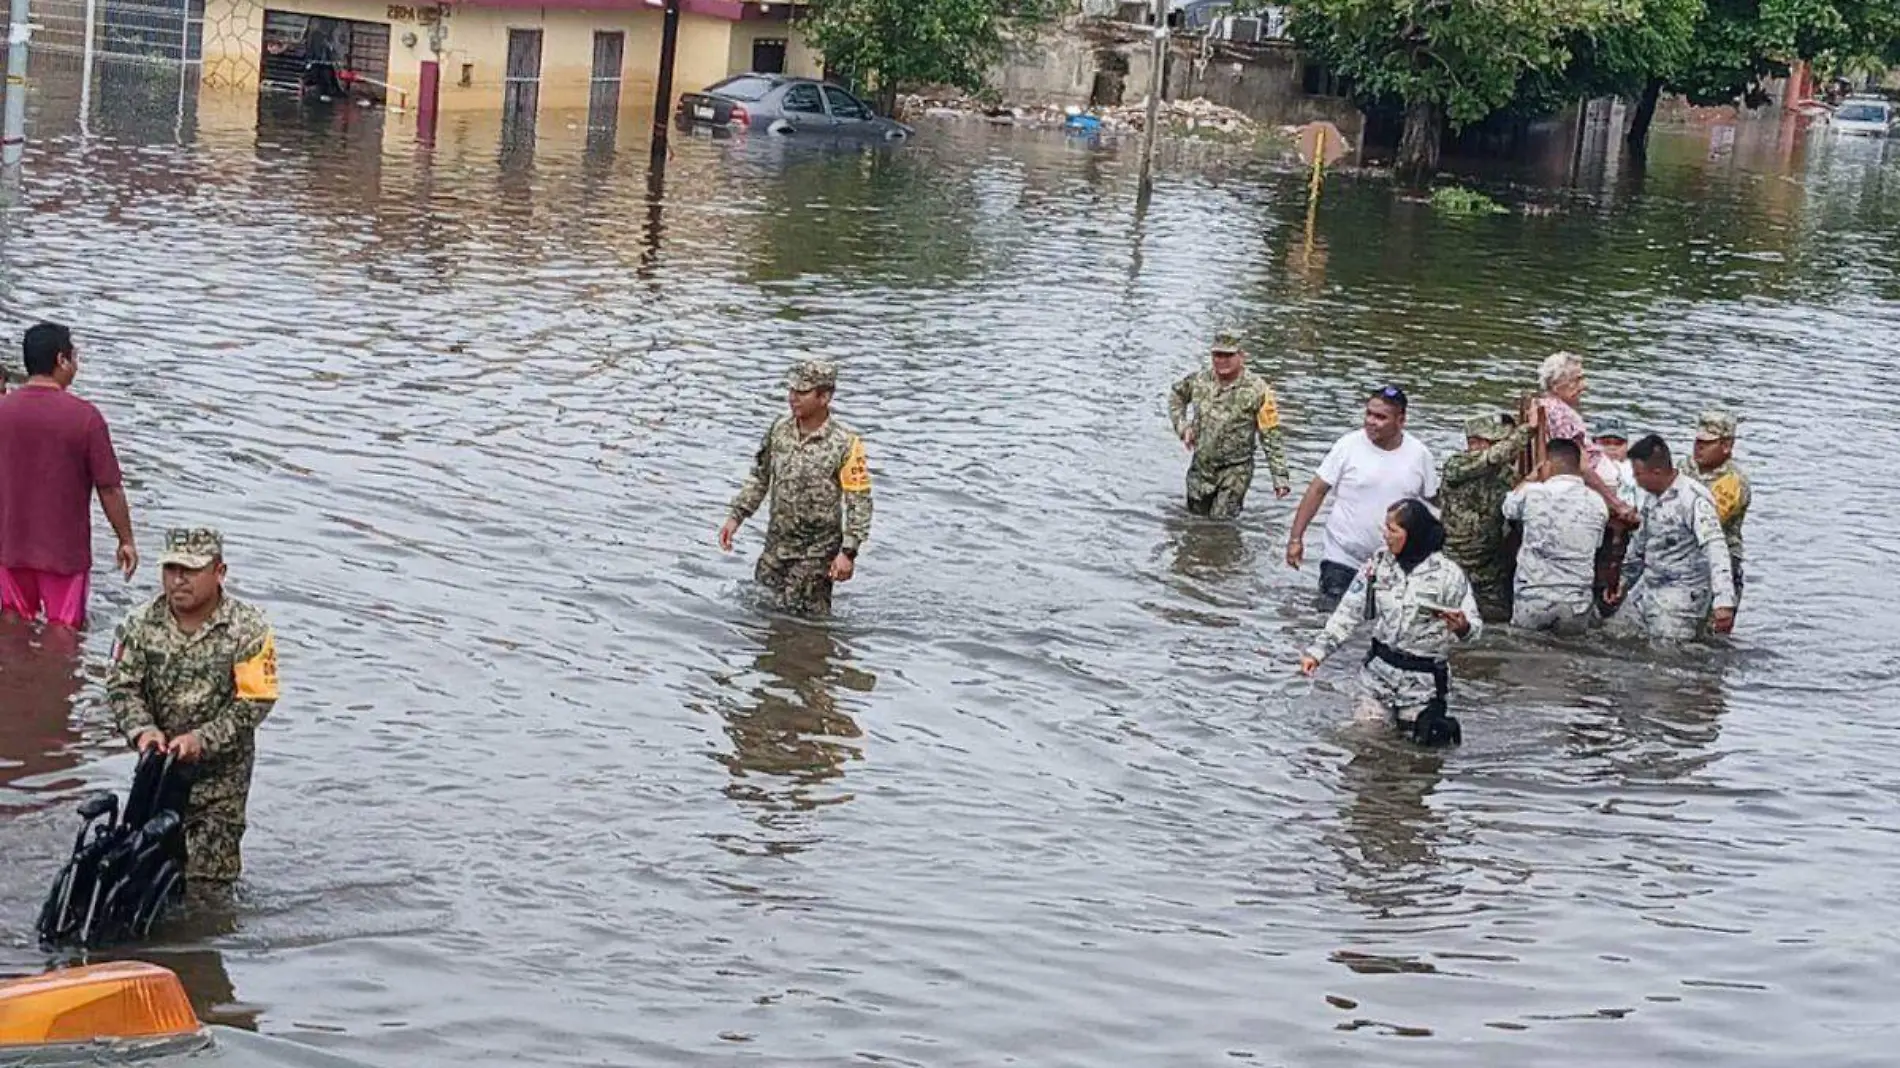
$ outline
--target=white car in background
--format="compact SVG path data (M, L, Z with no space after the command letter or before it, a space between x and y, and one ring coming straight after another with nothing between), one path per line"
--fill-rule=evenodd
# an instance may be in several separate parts
M1895 106L1888 100L1877 97L1850 97L1841 103L1830 119L1830 125L1839 132L1845 134L1884 137L1893 132L1897 122Z

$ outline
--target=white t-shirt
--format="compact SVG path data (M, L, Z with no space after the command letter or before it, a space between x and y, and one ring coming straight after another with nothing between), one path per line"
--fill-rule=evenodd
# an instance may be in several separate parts
M1439 481L1433 458L1427 447L1415 437L1406 433L1397 447L1389 451L1375 446L1361 429L1338 439L1317 470L1317 476L1331 486L1332 508L1325 529L1323 560L1357 569L1383 547L1385 516L1390 507L1406 497L1433 498L1438 493Z

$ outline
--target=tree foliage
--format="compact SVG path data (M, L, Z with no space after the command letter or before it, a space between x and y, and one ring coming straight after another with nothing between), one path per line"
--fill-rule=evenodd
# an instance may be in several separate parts
M1573 41L1642 18L1643 0L1296 0L1291 26L1293 37L1339 73L1352 77L1365 97L1397 99L1410 106L1428 103L1459 127L1477 122L1513 101L1526 77L1559 76L1571 61Z
M804 33L825 58L827 67L848 77L887 102L902 88L947 83L974 92L982 87L987 71L1005 52L1013 37L1052 17L1060 8L1060 0L811 0L801 24Z
M1810 61L1821 71L1881 69L1900 60L1900 4L1890 0L1644 0L1645 16L1638 24L1622 23L1592 38L1575 41L1566 89L1571 97L1615 94L1635 98L1651 80L1699 105L1742 103L1757 106L1766 102L1765 81L1788 75L1795 61Z
M1589 32L1573 34L1570 43L1571 60L1557 106L1561 106L1578 98L1617 95L1632 97L1640 95L1652 79L1661 78L1668 83L1682 77L1697 61L1699 37L1707 8L1706 0L1642 0L1633 17L1617 20Z

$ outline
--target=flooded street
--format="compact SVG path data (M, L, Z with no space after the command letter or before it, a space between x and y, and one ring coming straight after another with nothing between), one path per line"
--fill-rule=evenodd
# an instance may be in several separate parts
M1150 211L1135 213L1135 152L978 125L929 125L903 150L855 155L679 137L663 184L649 181L642 123L607 139L546 114L533 135L450 114L432 154L402 117L207 98L179 114L161 93L79 126L73 99L40 100L23 182L0 239L8 338L42 315L71 323L82 351L78 388L111 419L146 564L131 585L99 570L82 665L14 625L0 636L0 975L40 970L33 912L70 842L78 791L130 781L101 699L111 622L152 591L163 527L208 522L224 528L234 588L276 623L285 697L261 732L240 905L137 954L180 970L202 1015L384 1064L1139 1065L1884 1065L1896 1036L1896 697L1900 148L1825 138L1749 141L1711 160L1706 134L1660 135L1647 176L1554 175L1500 192L1550 214L1445 219L1364 177L1329 180L1309 253L1303 174L1207 149L1167 156ZM1511 404L1557 347L1588 359L1587 414L1618 414L1686 449L1698 409L1722 401L1742 417L1737 457L1753 476L1746 600L1726 646L1678 653L1492 633L1457 662L1465 747L1429 754L1347 730L1350 653L1302 681L1296 652L1316 631L1315 576L1281 560L1293 505L1258 487L1237 529L1188 519L1164 392L1232 324L1279 390L1297 487L1378 384L1406 387L1417 432L1443 461L1473 406ZM748 592L762 522L724 556L713 539L799 353L840 362L839 414L866 433L877 498L873 534L828 626L775 619Z

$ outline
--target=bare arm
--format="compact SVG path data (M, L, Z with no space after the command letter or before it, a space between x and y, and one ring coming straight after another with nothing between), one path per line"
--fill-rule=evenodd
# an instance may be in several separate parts
M129 544L135 542L129 510L129 504L121 485L99 488L97 494L101 507L119 542L123 544Z
M1287 559L1291 566L1298 568L1303 561L1304 543L1306 532L1331 486L1321 478L1315 477L1309 484L1297 508L1288 538Z
M139 563L127 499L121 484L98 488L97 495L102 509L116 536L118 543L117 561L127 580L135 573Z

